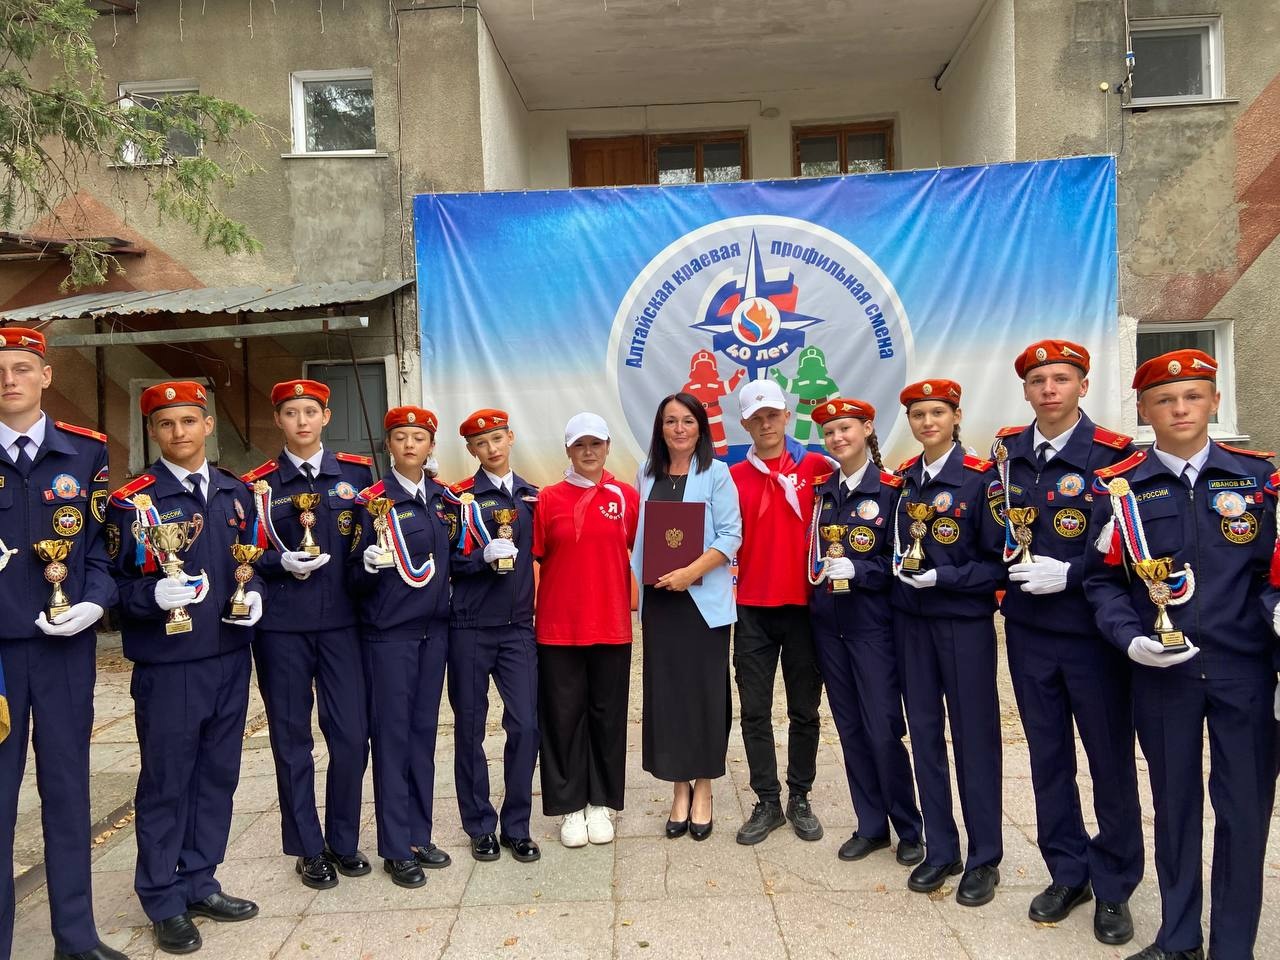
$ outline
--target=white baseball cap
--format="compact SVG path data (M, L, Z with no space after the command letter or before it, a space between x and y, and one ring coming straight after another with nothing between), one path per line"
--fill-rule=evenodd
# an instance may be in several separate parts
M738 396L742 420L748 419L758 410L764 408L787 409L787 402L779 385L771 379L749 381L739 389Z
M610 437L607 425L604 419L596 414L588 412L582 412L570 418L565 427L565 446L569 447L578 439L585 437L594 437L602 440L609 441Z

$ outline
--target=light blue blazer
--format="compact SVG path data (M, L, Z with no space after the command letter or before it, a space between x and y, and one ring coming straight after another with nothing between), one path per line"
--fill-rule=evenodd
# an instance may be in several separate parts
M699 472L695 460L687 477L683 498L685 502L703 501L709 505L706 511L703 550L714 547L732 561L742 541L742 523L737 490L726 464L714 459L706 472ZM729 566L726 562L703 576L702 583L690 586L689 593L709 627L725 626L736 622L736 606ZM642 462L636 484L641 499L638 532L632 554L631 565L638 582L642 583L644 531L646 519L645 507L654 479L645 472L646 464ZM641 587L641 605L644 599Z

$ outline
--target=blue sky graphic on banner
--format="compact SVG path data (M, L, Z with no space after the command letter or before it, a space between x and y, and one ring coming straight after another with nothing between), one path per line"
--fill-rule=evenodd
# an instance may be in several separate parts
M906 382L948 376L964 386L964 441L984 454L997 427L1029 418L1012 360L1030 341L1051 336L1077 340L1095 355L1088 406L1097 421L1116 423L1119 413L1114 162L1106 156L793 181L536 192L418 195L414 205L424 401L441 415L442 476L453 480L474 470L453 426L473 409L491 404L509 410L517 433L516 469L539 483L557 478L564 467L562 424L581 409L603 414L615 437L608 467L629 480L648 443L657 401L685 387L707 403L719 449L734 461L744 454L748 440L738 421L736 389L754 378L775 378L791 400L793 436L818 445L807 414L818 403L838 393L872 402L887 464L912 454L913 444L896 397Z

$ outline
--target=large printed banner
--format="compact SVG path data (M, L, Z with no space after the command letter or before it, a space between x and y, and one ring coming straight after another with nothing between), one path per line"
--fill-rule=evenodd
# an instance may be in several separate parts
M774 378L790 398L793 436L817 449L821 438L808 416L816 405L837 394L868 400L877 408L877 432L889 466L915 451L897 396L904 384L928 377L949 377L963 384L962 441L985 455L997 427L1029 418L1012 360L1030 342L1050 335L1082 342L1095 356L1087 405L1099 422L1118 422L1117 277L1114 162L1110 157L1085 158L792 181L512 193L418 195L414 207L424 402L442 417L438 449L443 478L456 479L475 470L454 426L475 407L496 406L509 410L517 437L516 469L538 483L558 479L565 466L562 425L574 414L587 409L605 416L614 438L608 468L629 481L648 446L659 400L684 389L706 404L718 450L732 461L744 456L749 441L739 422L736 390L751 379Z

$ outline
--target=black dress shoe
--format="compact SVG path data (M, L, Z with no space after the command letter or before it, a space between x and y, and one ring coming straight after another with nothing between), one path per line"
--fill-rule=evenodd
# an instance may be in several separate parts
M338 854L326 845L323 855L336 869L341 874L348 877L356 877L368 875L371 871L371 866L370 862L364 853L358 849L352 854L348 855Z
M435 844L431 843L424 847L420 847L414 850L414 858L418 864L427 869L442 869L451 865L451 858L448 853L438 848Z
M1187 951L1165 951L1156 944L1152 944L1136 954L1130 956L1125 960L1204 960L1203 946Z
M675 839L684 835L688 832L689 824L689 820L686 816L686 819L679 821L668 819L665 826L665 834L668 839Z
M1134 932L1132 919L1127 902L1115 902L1098 899L1095 905L1094 922L1095 938L1102 943L1112 945L1122 945L1133 939Z
M950 863L941 865L935 865L923 862L914 869L909 876L907 884L909 889L915 892L928 893L937 890L945 883L947 877L962 873L963 865L959 860Z
M896 852L896 859L899 864L906 866L913 866L922 862L925 856L925 849L924 844L918 841L906 841L900 840Z
M391 875L391 879L396 885L407 888L416 888L425 885L426 877L416 859L384 859L384 870Z
M787 820L791 822L795 833L800 838L807 841L815 841L821 839L824 831L806 796L802 795L792 795L788 801L785 815Z
M330 889L338 884L338 877L333 865L322 854L310 857L298 857L295 866L295 870L299 875L303 884L308 887L319 890Z
M1060 884L1051 884L1042 892L1034 897L1030 905L1028 915L1030 920L1041 923L1056 923L1066 918L1076 906L1087 902L1093 897L1088 883L1081 886L1068 886Z
M957 888L956 901L961 905L973 907L984 905L994 898L995 888L1000 879L998 867L994 865L984 865L965 872Z
M693 840L701 842L709 838L713 832L714 818L705 823L698 823L690 820L688 831L690 836Z
M864 837L855 832L850 838L841 845L838 852L839 859L843 861L855 861L863 859L875 851L890 847L890 840L888 836L877 838L870 838Z
M162 951L174 954L188 954L201 948L202 940L199 931L186 913L153 923L153 933L156 945Z
M128 956L100 942L96 946L87 951L70 954L55 950L54 960L129 960Z
M238 922L254 918L259 912L259 906L252 901L217 892L197 902L187 904L187 911L189 915L202 916L220 922Z
M473 858L478 861L484 862L495 861L499 859L501 854L501 847L497 836L493 833L488 833L471 839L471 847Z
M514 858L521 862L532 862L540 859L541 853L538 844L530 838L513 838L505 835L501 837L500 845L510 849Z

